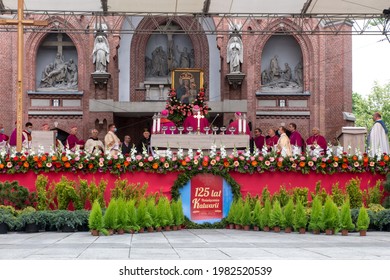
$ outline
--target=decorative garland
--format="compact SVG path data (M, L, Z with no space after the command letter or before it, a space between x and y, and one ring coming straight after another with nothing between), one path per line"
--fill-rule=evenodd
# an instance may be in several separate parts
M231 176L228 172L226 172L219 170L211 170L205 169L207 170L199 170L187 171L179 175L171 189L171 195L172 199L177 200L179 199L180 195L180 189L184 187L191 179L193 177L199 174L209 173L214 175L219 176L225 179L227 183L231 186L234 200L235 200L242 197L241 196L240 186Z

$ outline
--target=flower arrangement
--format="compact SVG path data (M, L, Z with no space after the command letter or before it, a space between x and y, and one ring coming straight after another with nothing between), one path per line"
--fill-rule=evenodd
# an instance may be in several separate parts
M390 156L384 153L380 157L370 157L366 154L358 155L349 155L345 153L340 156L332 155L324 155L315 157L305 153L289 157L282 157L280 153L273 152L264 154L259 152L239 151L235 150L229 154L221 144L220 148L212 147L211 153L207 154L199 150L195 151L191 149L186 152L181 148L176 152L171 151L166 155L160 155L156 152L153 156L146 153L139 154L135 151L130 155L92 155L82 151L71 153L53 151L49 153L22 152L20 155L0 153L0 173L14 174L32 171L36 173L51 172L102 173L122 174L128 172L136 172L141 171L158 173L195 171L200 172L228 172L232 171L251 174L267 172L296 172L305 174L314 173L330 174L339 173L360 173L367 172L381 174L387 174L390 170Z
M186 117L192 113L192 109L195 105L199 106L201 111L206 118L211 109L210 109L205 101L205 93L203 88L199 90L199 91L194 101L190 103L182 103L179 99L178 101L177 95L175 89L171 89L168 95L167 103L166 104L166 108L169 112L168 118L172 120L176 125L181 125Z

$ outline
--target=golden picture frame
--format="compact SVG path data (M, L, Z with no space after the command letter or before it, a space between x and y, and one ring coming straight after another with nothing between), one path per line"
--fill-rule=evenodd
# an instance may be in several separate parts
M178 100L183 103L190 103L195 100L198 93L200 89L204 87L204 73L202 69L186 68L176 69L172 71L172 88L176 91L176 95Z

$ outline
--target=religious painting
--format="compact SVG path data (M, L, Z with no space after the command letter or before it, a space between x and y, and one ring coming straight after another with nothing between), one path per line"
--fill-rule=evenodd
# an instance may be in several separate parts
M195 100L200 89L204 87L204 79L203 74L204 76L203 70L199 69L194 69L185 68L181 69L176 69L172 71L172 88L176 90L177 100L183 103L190 104Z

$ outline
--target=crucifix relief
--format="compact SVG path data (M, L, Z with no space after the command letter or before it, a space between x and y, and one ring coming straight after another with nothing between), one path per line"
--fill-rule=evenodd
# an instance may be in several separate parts
M58 33L49 35L43 44L41 44L37 61L37 69L41 68L41 71L37 70L38 75L40 73L42 75L37 77L37 85L38 83L41 90L49 89L52 90L67 89L65 90L73 89L77 89L78 81L77 56L74 44L66 34ZM47 61L48 57L52 57L55 51L55 59L47 65L41 63ZM66 57L68 60L64 61Z

